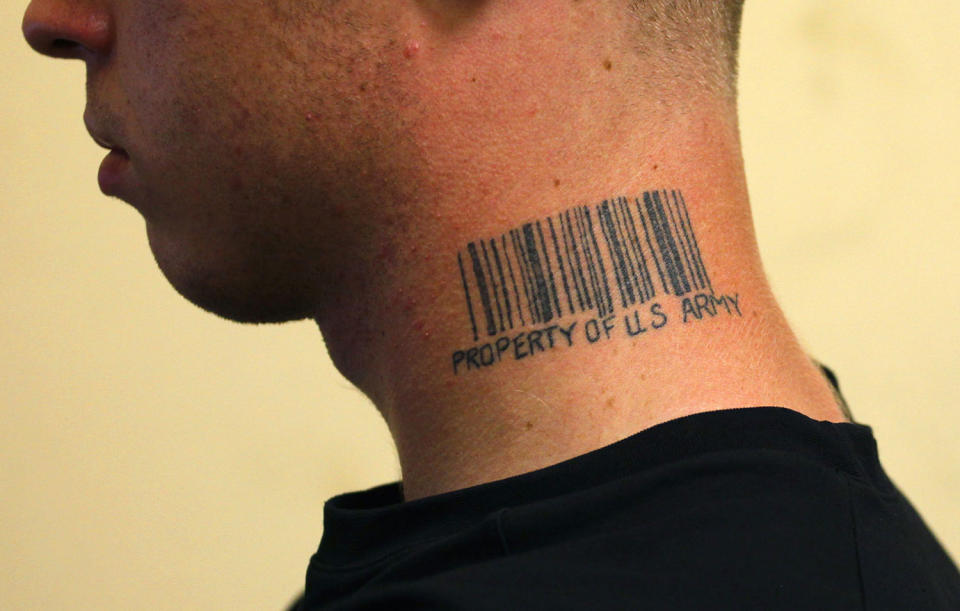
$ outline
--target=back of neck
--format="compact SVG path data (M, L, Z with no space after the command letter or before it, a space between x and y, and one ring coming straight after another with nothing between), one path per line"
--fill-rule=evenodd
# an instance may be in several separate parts
M426 224L383 235L395 272L380 275L323 327L334 360L375 402L386 419L398 447L407 498L416 498L490 481L541 468L603 446L664 421L698 412L755 406L783 406L822 420L844 421L828 383L804 353L778 307L764 276L753 231L735 122L728 113L706 112L659 122L660 128L624 139L604 138L578 155L525 171L529 184L513 181L509 190L470 190L468 207L461 198L423 197Z

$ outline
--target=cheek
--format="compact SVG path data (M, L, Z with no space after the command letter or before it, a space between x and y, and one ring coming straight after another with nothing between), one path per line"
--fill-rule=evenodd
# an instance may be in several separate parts
M218 200L235 197L249 187L262 181L261 175L275 168L278 155L270 124L264 112L253 110L256 99L253 92L243 90L243 83L232 82L228 74L205 80L201 64L154 68L139 79L131 78L129 117L133 125L134 161L146 187L157 194L166 194L166 213L180 215L202 213L204 208L217 205Z
M120 80L127 100L125 118L129 120L136 144L134 161L148 192L143 212L156 228L174 235L190 235L197 224L226 241L256 221L280 232L287 220L314 213L313 208L355 207L357 201L375 201L371 189L384 190L394 168L415 163L398 141L405 122L403 110L417 107L396 80L401 67L411 62L403 57L403 46L391 37L376 43L348 38L322 37L293 49L275 33L259 31L250 23L212 22L180 2L154 2L177 8L154 18L158 26L127 34L128 47L117 54L123 68ZM217 3L204 1L196 8Z

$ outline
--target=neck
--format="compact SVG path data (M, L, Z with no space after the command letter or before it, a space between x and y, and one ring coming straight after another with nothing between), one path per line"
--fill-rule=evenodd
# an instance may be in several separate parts
M407 223L382 237L383 251L365 261L356 289L318 319L335 364L371 398L384 416L398 448L406 497L411 499L478 484L541 468L614 442L656 424L697 412L753 406L783 406L821 420L844 420L827 383L802 350L774 300L763 273L752 228L735 122L727 112L674 117L668 128L614 142L639 142L641 151L595 148L576 158L581 165L553 159L548 169L524 169L542 188L526 185L498 191L473 186L452 198L426 197L422 225Z

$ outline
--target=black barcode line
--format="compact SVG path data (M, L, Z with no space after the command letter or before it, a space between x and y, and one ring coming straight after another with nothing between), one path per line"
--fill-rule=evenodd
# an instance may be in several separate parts
M499 324L499 331L502 332L505 330L504 323L503 310L501 307L498 288L495 275L491 263L487 247L485 242L481 241L480 244L483 255L483 261L486 265L490 286L490 292L492 296L493 305L495 305L497 317Z
M675 191L663 191L663 199L668 218L671 232L678 247L678 251L681 256L681 268L687 280L687 285L692 289L699 288L694 262L691 256L692 252L686 240L679 211L679 206Z
M547 278L549 281L549 293L552 297L552 301L556 314L556 318L562 316L562 311L558 297L556 285L554 277L548 249L544 237L541 222L537 221L536 226L544 261L547 273Z
M655 236L674 294L678 296L684 294L686 290L680 278L679 266L681 263L674 244L669 233L668 221L661 201L659 192L645 193L645 201Z
M627 295L632 296L632 288L629 283L623 258L610 215L609 205L606 201L597 209L598 222L601 226L601 232L604 238L608 252L611 256L611 260L617 287L620 296L622 308L629 306Z
M500 280L500 286L502 291L505 310L506 310L507 320L510 329L514 328L512 312L512 305L510 301L509 292L503 270L503 268L495 239L491 239L490 244L491 250L494 256L494 259Z
M490 336L530 324L541 324L576 313L591 313L604 318L619 310L645 303L661 295L683 296L693 291L714 292L682 191L657 190L645 193L631 202L625 197L612 198L594 206L577 206L540 220L524 223L493 238L469 243L464 251L456 253L471 331L476 341L484 330Z
M666 234L668 241L672 246L675 262L677 266L677 273L683 288L682 294L685 294L693 289L688 272L689 268L689 260L686 258L682 242L676 232L676 224L670 204L669 194L664 190L662 193L662 210L665 214L666 230Z
M623 285L620 289L620 301L625 308L633 303L633 284L630 277L630 271L628 268L626 258L623 251L623 242L620 238L616 224L616 220L610 208L610 202L603 202L602 207L597 210L597 218L600 219L600 210L603 210L604 221L609 235L607 245L608 249L612 243L614 250L610 251L611 258L620 269L620 273Z
M636 264L630 251L629 238L619 208L621 201L621 197L610 201L610 208L619 240L625 262L632 290L632 294L630 300L630 305L635 305L638 301L643 302L643 296L641 284L636 268Z
M611 201L611 207L616 224L617 230L621 237L621 243L631 280L632 285L634 292L634 298L631 302L631 305L635 305L638 301L642 304L645 301L643 292L642 283L633 254L630 248L630 239L627 227L622 215L620 208L623 202L623 198L619 198Z
M660 220L655 208L654 197L659 197L654 193L646 192L643 197L645 217L649 221L650 231L653 235L653 239L657 246L654 250L659 253L659 260L662 264L661 275L661 280L664 287L664 291L669 294L675 278L673 271L672 263L666 250L666 244L661 226ZM671 282L668 288L668 280Z
M553 313L548 284L544 272L544 268L536 240L533 223L528 223L523 226L524 243L527 251L527 255L535 283L535 297L538 303L542 322L549 322L553 317Z
M487 330L489 335L496 335L496 327L493 318L493 312L491 307L485 275L483 271L477 248L475 243L468 244L468 251L472 261L474 274L477 281L477 285L487 325Z
M592 252L596 252L596 264L599 287L603 289L601 295L606 301L605 308L605 313L613 313L613 303L610 291L607 273L597 239L589 207L583 207L583 211L586 221L587 236L592 245ZM602 317L607 314L601 314Z
M643 247L640 240L637 227L630 209L629 203L625 198L620 199L621 208L621 212L625 220L625 225L629 226L630 245L635 258L643 289L643 293L642 304L653 298L655 290L651 279L646 258L643 252Z
M686 262L687 277L690 282L690 286L696 289L700 289L700 282L697 276L698 270L696 264L696 259L693 255L693 248L690 247L690 243L687 239L687 234L683 227L683 218L680 213L680 202L677 198L677 191L670 191L669 197L664 190L663 195L667 203L667 210L670 215L670 222L676 234L676 239L683 254L684 261Z
M534 321L538 323L544 320L544 313L542 309L542 303L537 283L537 279L534 274L534 269L530 259L530 254L526 240L526 237L521 229L517 234L518 242L521 248L521 252L530 285L530 295L533 302Z
M564 292L567 299L567 303L570 313L576 312L573 301L567 277L566 268L563 255L560 250L559 243L552 217L548 217L548 226L553 244L556 257L560 271Z
M511 230L511 235L514 245L515 254L522 275L525 295L527 299L528 309L531 319L531 324L538 323L538 314L536 305L532 295L532 284L529 275L525 257L523 250L520 244L520 239L517 230Z
M572 210L573 214L573 223L569 225L571 238L573 241L575 255L581 267L581 277L589 308L599 307L596 298L595 282L592 273L592 267L587 257L587 252L584 246L582 224L580 217L580 209L576 208Z
M657 271L664 293L669 294L669 289L668 289L664 273L664 269L660 261L656 250L651 239L650 229L639 197L635 202L639 218L643 227L646 240L651 257L654 261Z
M701 291L712 291L706 277L706 271L698 248L694 243L695 236L692 227L689 223L689 213L682 195L680 191L672 191L680 231L685 241L686 247L690 257L692 270L690 274L692 278L696 277L696 288Z
M676 221L670 201L670 196L667 191L663 191L662 196L663 208L666 215L668 237L672 242L676 251L676 260L678 273L684 286L684 292L688 291L692 285L686 271L690 269L690 262L686 255L685 249L683 243L679 238L675 231Z
M516 310L522 326L526 325L523 314L523 309L517 284L506 240L506 234L501 235L501 243L511 280L514 291L516 304ZM512 325L512 318L511 320L511 327Z
M587 236L584 208L575 208L575 217L577 221L577 226L581 241L581 245L584 255L584 259L586 263L594 302L598 311L598 316L604 316L605 306L601 293L597 270L594 261L590 247L590 241Z
M696 235L693 230L689 215L689 211L684 198L682 192L678 191L679 202L682 207L684 220L688 237L696 256L696 262L701 274L702 282L705 282L705 286L701 283L701 289L706 289L713 295L713 290L709 275L704 264Z
M570 213L567 211L560 215L561 223L561 231L564 236L564 241L568 254L568 261L571 261L571 267L574 283L578 298L578 303L582 312L593 307L587 290L577 246L572 231L570 224ZM571 251L573 255L573 259L569 259Z
M687 279L686 273L684 273L683 256L671 229L671 223L669 213L669 207L670 201L666 191L661 192L654 199L657 205L657 214L659 214L663 230L663 236L666 241L670 259L680 287L676 292L677 296L685 294L690 290L690 283Z
M464 292L466 297L467 306L472 329L473 336L475 341L479 340L478 332L468 285L466 275L463 264L462 256L458 252L458 262L462 280Z
M688 262L690 279L695 288L702 291L705 287L703 279L698 266L696 257L686 229L684 218L676 191L671 191L671 195L673 202L673 211L676 217L676 224L679 234L680 241L683 246L684 252Z
M695 268L687 248L687 244L679 221L679 214L676 191L672 191L669 197L664 190L663 197L666 202L667 211L670 217L670 225L676 235L675 240L680 245L680 249L684 262L686 262L685 272L688 282L688 286L695 288L700 288L694 273ZM673 196L673 206L670 205L670 197Z

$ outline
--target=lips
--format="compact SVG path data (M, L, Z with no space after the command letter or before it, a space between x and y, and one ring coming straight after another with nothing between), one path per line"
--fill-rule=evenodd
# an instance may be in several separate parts
M111 115L102 116L94 116L94 114L88 106L88 110L84 114L83 119L86 129L94 141L100 146L109 150L122 150L122 147L116 144L117 140L114 136L116 129L110 129L110 126L115 123ZM104 115L107 113L97 113L100 115Z
M119 197L123 197L123 188L125 184L124 180L130 163L130 159L127 153L122 149L111 149L110 153L105 157L100 166L98 174L98 184L101 190L104 194Z
M87 130L96 144L110 151L101 164L98 173L98 184L103 194L124 198L128 191L130 179L129 175L130 157L127 151L116 143L117 141L112 134L114 130L108 129L90 113L84 113L84 122Z
M91 132L91 136L95 142L95 143L104 148L110 150L123 150L122 148L112 144L107 140L99 137Z

